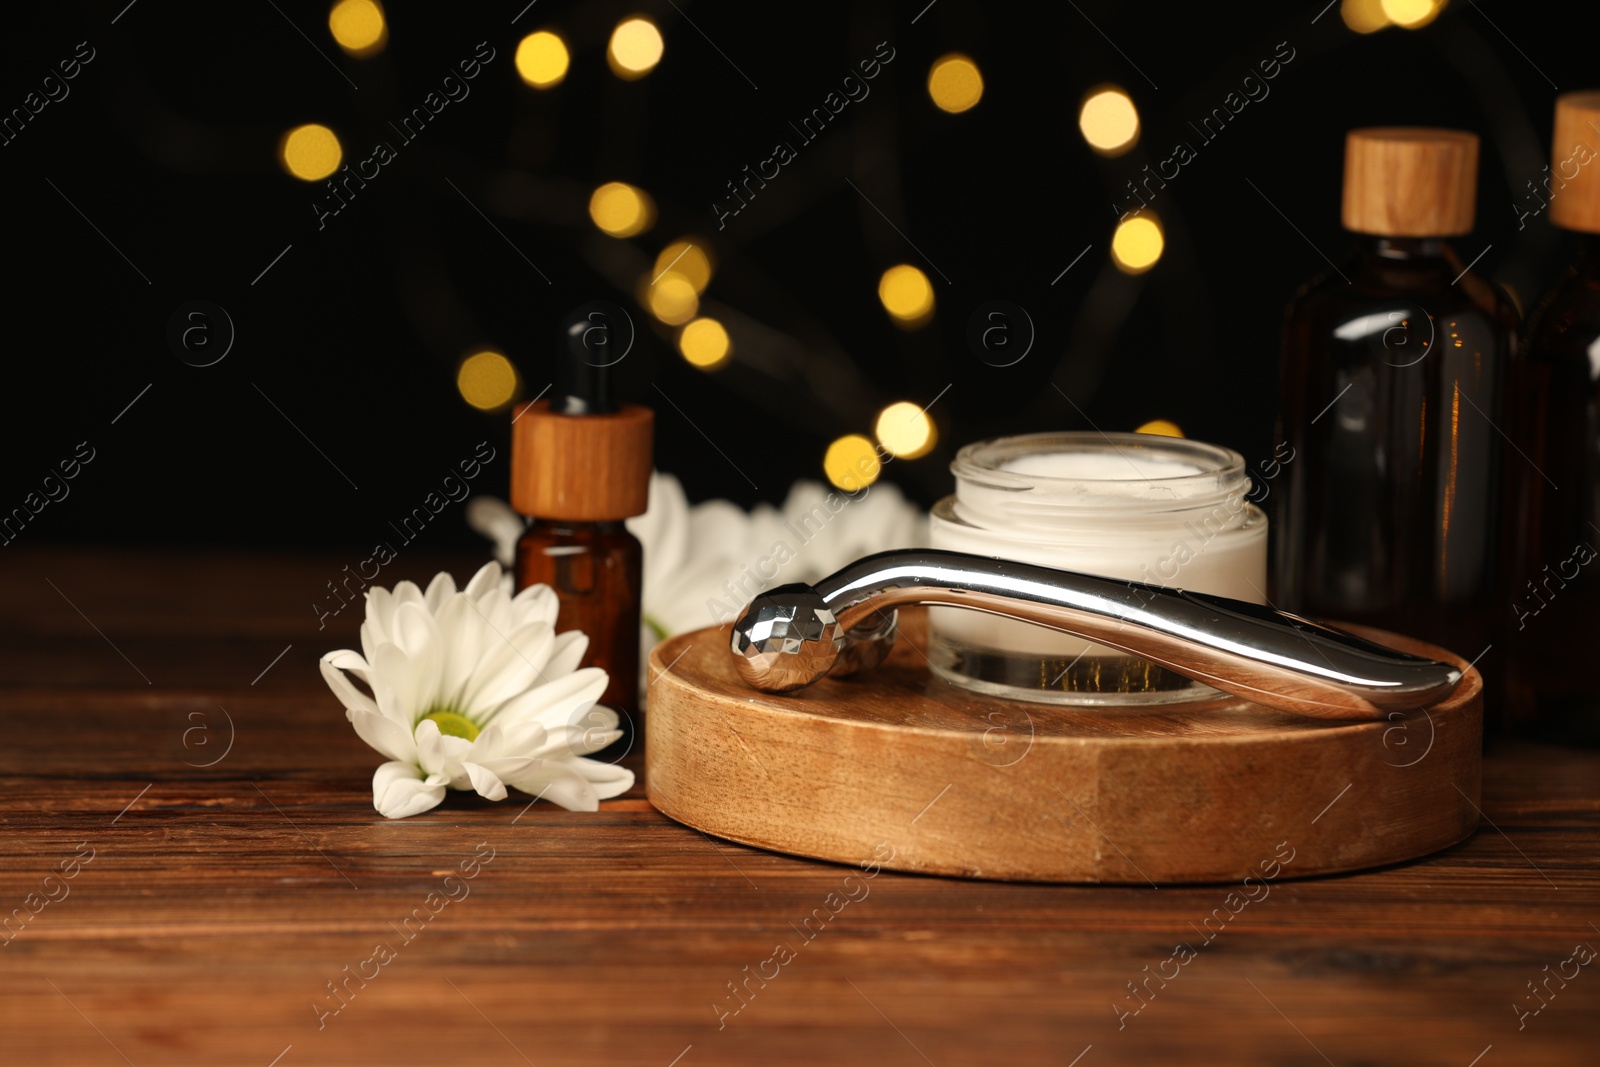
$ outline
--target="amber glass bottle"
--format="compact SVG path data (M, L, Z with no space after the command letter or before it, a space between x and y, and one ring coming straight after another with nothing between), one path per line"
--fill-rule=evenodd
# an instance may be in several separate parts
M653 412L638 405L614 405L610 398L607 368L624 354L614 342L613 325L626 319L621 310L605 304L582 307L567 323L567 346L550 399L520 406L513 422L512 504L515 509L533 520L516 547L516 588L542 583L551 586L560 602L556 631L582 630L590 640L581 665L605 668L610 680L600 702L618 711L624 736L606 752L619 756L643 743L643 726L639 713L642 547L621 521L645 512L652 461Z
M1552 740L1600 745L1600 679L1592 660L1600 646L1600 513L1596 509L1600 461L1600 166L1600 92L1565 94L1557 100L1549 210L1551 223L1583 235L1581 256L1529 319L1525 345L1513 365L1513 406L1509 434L1521 453L1507 455L1507 476L1512 492L1506 511L1511 526L1510 594L1504 607L1509 643L1510 707L1516 729Z
M1499 498L1504 383L1516 319L1514 307L1492 285L1469 271L1447 239L1472 230L1478 138L1466 132L1418 128L1353 130L1347 138L1343 224L1358 236L1355 252L1339 269L1306 285L1290 306L1285 327L1279 435L1293 450L1277 490L1272 571L1275 604L1316 617L1373 625L1433 642L1471 660L1492 644L1490 616L1497 591Z

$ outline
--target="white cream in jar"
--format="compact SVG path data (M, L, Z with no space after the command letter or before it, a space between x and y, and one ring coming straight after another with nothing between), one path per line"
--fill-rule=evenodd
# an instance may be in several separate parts
M1083 432L1028 435L980 442L961 449L952 465L957 491L934 507L930 530L931 546L1105 576L1217 594L1258 603L1265 602L1267 518L1245 495L1251 486L1242 457L1231 450L1199 442L1151 435ZM961 608L930 608L930 659L941 674L955 683L997 695L1059 703L1142 704L1210 697L1215 691L1124 653L1040 626Z

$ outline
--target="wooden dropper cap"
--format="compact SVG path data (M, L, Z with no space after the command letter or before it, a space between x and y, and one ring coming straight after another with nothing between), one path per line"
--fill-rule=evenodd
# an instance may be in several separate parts
M511 488L512 505L519 513L541 519L575 522L619 521L646 511L652 467L653 411L638 405L612 405L609 392L609 368L625 356L632 343L631 320L621 308L603 302L583 306L566 321L566 344L551 399L520 405L513 420Z
M1352 232L1391 237L1442 237L1468 234L1474 226L1478 136L1465 131L1423 127L1384 127L1351 130L1347 135L1342 210L1343 227Z
M1600 234L1600 135L1600 90L1562 94L1556 100L1551 171L1553 178L1549 211L1551 223L1565 229Z

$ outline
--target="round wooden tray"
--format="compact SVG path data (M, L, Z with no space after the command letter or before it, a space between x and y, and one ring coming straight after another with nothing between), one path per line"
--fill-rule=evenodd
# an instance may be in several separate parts
M828 678L790 697L747 689L735 672L727 627L698 630L663 642L652 652L646 731L647 790L650 801L667 816L719 837L801 856L915 872L1001 880L1148 884L1296 877L1359 869L1412 859L1465 839L1478 823L1483 686L1478 671L1440 649L1380 631L1358 630L1374 640L1462 665L1467 676L1452 697L1428 709L1373 721L1341 723L1303 718L1231 698L1137 709L1073 708L1002 700L969 692L938 679L925 661L925 610L902 611L902 638L886 663L854 677Z

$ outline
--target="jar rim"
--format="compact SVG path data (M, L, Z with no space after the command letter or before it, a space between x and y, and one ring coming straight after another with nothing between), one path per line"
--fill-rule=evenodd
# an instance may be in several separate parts
M1225 447L1188 439L1136 433L1085 431L1059 431L991 438L969 444L960 449L949 467L959 483L963 481L1006 490L1065 488L1078 485L1118 486L1134 483L1172 491L1175 497L1187 496L1183 489L1217 484L1219 477L1227 482L1244 475L1245 461L1241 454ZM1044 475L1006 470L1004 463L1021 457L1054 452L1118 454L1129 460L1135 475L1124 478ZM1184 463L1195 468L1194 473L1154 478L1138 474L1130 451L1150 460Z

